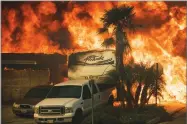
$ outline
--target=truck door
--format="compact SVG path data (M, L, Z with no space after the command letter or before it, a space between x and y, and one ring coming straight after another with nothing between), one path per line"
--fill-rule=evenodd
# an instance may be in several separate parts
M91 93L89 88L88 85L84 85L83 88L83 92L82 96L83 100L83 106L85 114L87 114L90 110L91 112Z

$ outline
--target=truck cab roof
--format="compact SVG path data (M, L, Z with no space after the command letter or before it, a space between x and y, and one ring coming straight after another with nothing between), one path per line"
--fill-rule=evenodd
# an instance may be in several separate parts
M61 83L59 83L54 86L59 86L72 85L76 85L81 86L88 83L90 81L88 80L68 80L70 81L66 81Z

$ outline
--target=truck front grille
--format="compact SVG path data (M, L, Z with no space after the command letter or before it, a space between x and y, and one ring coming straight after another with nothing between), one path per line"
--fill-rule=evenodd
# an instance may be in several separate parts
M55 115L64 114L65 112L65 107L63 106L41 106L39 109L39 113L45 115L43 114L48 115Z

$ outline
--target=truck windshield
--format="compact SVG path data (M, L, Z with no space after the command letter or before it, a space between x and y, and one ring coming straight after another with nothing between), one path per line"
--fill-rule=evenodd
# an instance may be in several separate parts
M44 88L33 88L28 91L24 97L25 98L45 98L48 92L50 91L51 87L46 87Z
M68 85L64 86L57 86L53 87L47 96L47 98L80 98L81 94L81 88L83 87L79 86Z

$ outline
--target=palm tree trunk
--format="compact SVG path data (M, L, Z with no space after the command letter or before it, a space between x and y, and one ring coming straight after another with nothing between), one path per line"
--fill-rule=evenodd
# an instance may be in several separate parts
M124 109L124 99L125 93L124 95L125 91L124 93L125 90L124 85L124 75L123 77L124 73L124 69L123 58L123 51L121 51L120 56L120 71L121 81L122 85L121 83L122 87L121 85L122 90L121 88L122 92L121 94L122 100L122 106ZM122 49L123 49L123 48L122 47Z
M153 93L150 93L147 99L146 98L146 103L148 103L148 102L151 97Z
M147 85L145 85L142 92L141 96L140 105L142 107L145 105L147 96L147 91L149 86Z
M117 101L120 101L120 95L121 89L119 79L118 79L116 88L117 90Z
M139 99L142 86L141 87L141 83L140 81L136 91L135 96L135 107L138 107L138 103Z
M119 47L117 46L119 46L116 42L116 70L118 74L120 74L119 69ZM120 93L121 89L120 84L120 78L119 76L117 83L116 90L117 88L117 101L120 101Z
M123 52L122 48L123 49L120 43L121 38L120 40L119 36L122 34L119 34L123 32L122 31L121 27L117 26L116 37L116 68L117 72L119 75L119 82L122 83L123 83L123 68L124 70L123 63L123 54L122 50ZM122 84L121 84L119 89L117 89L121 91L117 91L119 95L118 99L122 102L123 98L122 97L122 93L123 87L122 89Z
M133 108L132 99L131 94L130 90L131 92L131 87L128 83L127 88L127 107L129 108Z

